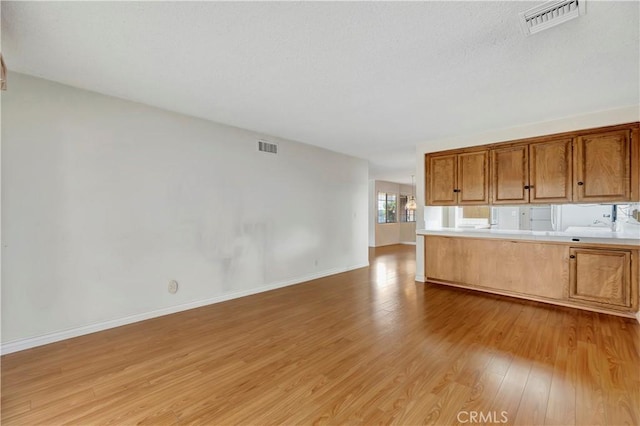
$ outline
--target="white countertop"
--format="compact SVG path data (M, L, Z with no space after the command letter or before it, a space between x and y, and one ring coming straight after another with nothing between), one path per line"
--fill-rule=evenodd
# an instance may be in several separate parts
M596 243L601 244L630 245L640 248L640 232L612 232L606 229L601 230L566 232L490 229L460 228L446 228L421 229L416 231L416 235L431 235L478 238L543 241Z

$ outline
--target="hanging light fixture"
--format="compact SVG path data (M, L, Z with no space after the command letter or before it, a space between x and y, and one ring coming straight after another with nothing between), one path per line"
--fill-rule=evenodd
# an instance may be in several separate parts
M412 175L412 195L410 196L408 201L406 205L406 209L409 210L416 210L417 206L417 205L414 194L414 175Z

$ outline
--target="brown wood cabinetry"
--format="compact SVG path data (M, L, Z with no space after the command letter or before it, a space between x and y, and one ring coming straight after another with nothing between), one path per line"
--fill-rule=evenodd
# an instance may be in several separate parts
M572 201L572 138L562 138L557 140L552 140L547 142L533 143L529 145L529 201L533 203L567 203Z
M622 250L592 249L570 248L570 254L571 274L569 292L569 299L609 306L630 308L631 304L631 251Z
M459 238L432 236L425 236L425 274L428 281L458 283L487 289L500 290L549 298L562 299L569 277L567 262L555 261L568 258L569 248L565 246L504 240Z
M637 247L588 244L577 247L575 242L543 242L494 238L483 238L425 235L424 242L424 274L426 281L443 284L585 309L630 316L638 310L639 252Z
M427 155L425 164L427 173L426 192L427 205L457 205L456 181L457 155Z
M528 179L529 170L528 149L528 145L520 145L518 146L494 149L491 152L492 170L492 198L493 204L516 204L529 202Z
M486 149L482 151L462 153L458 155L457 170L457 184L458 204L462 205L477 204L487 204L489 200L488 152Z
M427 180L426 185L426 199L428 205L456 205L489 204L488 186L488 150L474 151L459 154L441 155L427 155L425 164Z
M600 133L576 137L574 158L575 182L575 201L581 202L629 200L631 191L630 168L631 164L630 135L630 130L623 130L614 132Z
M557 140L528 144L524 144L501 148L491 149L491 158L492 182L493 186L492 197L493 204L550 203L568 202L572 201L572 138L564 138Z
M579 131L465 149L426 154L425 173L426 205L501 204L548 203L621 202L640 201L640 147L638 122L629 124ZM487 172L490 168L490 180Z

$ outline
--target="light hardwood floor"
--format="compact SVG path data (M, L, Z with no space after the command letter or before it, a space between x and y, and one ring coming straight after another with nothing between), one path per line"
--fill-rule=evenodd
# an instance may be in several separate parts
M628 319L416 282L414 246L393 246L372 250L370 267L273 291L105 331L2 357L2 425L63 424L345 424L454 424L480 418L497 422L507 419L509 424L606 425L640 424L640 325Z

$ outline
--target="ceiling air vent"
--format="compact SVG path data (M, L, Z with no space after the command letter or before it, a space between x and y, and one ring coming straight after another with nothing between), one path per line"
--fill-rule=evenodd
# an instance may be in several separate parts
M279 145L265 141L259 140L258 143L258 150L264 152L275 154L277 154L277 150L278 146Z
M586 13L585 0L561 0L563 1L552 0L523 12L519 14L521 27L523 31L527 36L547 29L583 15Z

